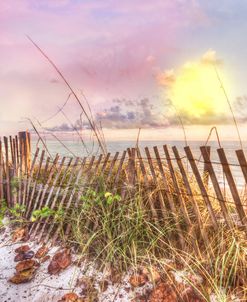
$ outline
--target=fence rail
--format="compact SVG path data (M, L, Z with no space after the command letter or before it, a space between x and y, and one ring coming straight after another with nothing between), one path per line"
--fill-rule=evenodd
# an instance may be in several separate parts
M247 208L246 198L247 170L247 161L243 150L236 150L236 157L239 162L233 164L229 161L223 148L217 148L218 162L211 160L212 151L209 146L200 146L200 158L195 157L190 147L186 146L182 157L176 145L171 148L165 145L161 149L156 146L142 150L133 148L111 154L102 155L80 158L60 157L58 153L53 159L45 150L36 149L34 154L31 153L30 134L26 132L20 132L16 137L4 137L0 142L0 198L2 203L4 199L10 208L18 204L25 206L25 220L30 221L33 211L38 210L45 206L53 210L63 208L66 213L79 206L82 201L81 198L89 188L99 192L102 181L109 192L121 195L121 203L134 194L139 187L147 193L145 206L150 210L150 217L159 224L170 216L175 222L178 241L181 246L185 245L184 229L191 229L194 237L200 237L206 245L207 239L207 228L216 230L223 225L229 229L238 228L247 234L247 220L246 216ZM47 240L52 239L54 243L58 237L61 226L49 217L28 224L31 235L39 240ZM240 189L232 173L233 166L238 168L244 180L244 190ZM219 172L216 168L216 163L222 172L224 181L223 186L219 180ZM71 227L68 223L65 230L65 234L69 234ZM192 227L196 224L197 230Z

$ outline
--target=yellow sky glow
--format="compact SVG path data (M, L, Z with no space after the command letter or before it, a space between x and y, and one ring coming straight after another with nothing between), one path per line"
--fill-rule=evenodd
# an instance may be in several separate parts
M168 96L171 100L177 111L189 117L194 117L199 118L207 115L211 115L217 113L225 113L228 109L224 95L214 69L212 65L201 62L197 62L195 63L187 63L178 71L176 76L169 86L168 91ZM227 90L229 87L224 76L224 84Z

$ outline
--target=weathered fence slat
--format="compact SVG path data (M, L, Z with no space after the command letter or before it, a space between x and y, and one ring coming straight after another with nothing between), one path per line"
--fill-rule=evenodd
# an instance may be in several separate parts
M177 212L171 191L169 187L169 186L166 174L163 166L157 146L154 147L154 151L157 161L158 165L161 175L165 189L166 198L167 198L169 205L172 217L175 223L175 228L177 231L178 237L179 239L180 247L184 247L185 243L184 239L183 234L180 223L178 219Z
M83 189L86 189L86 191L90 190L90 189L93 185L93 183L97 177L98 173L98 172L100 169L100 165L103 158L104 157L101 153L96 161L96 163L92 162L91 166L87 170L87 182L84 182ZM97 185L98 187L98 184Z
M78 186L77 195L77 197L74 204L74 208L76 209L78 207L80 199L81 199L81 195L83 191L84 187L83 184L85 184L85 180L82 179L84 179L85 175L84 175L86 172L88 168L87 169L86 162L87 158L85 157L84 157L82 162L81 165L82 174L81 174L82 176L80 180L80 182Z
M193 194L187 174L182 161L180 157L179 153L176 147L174 146L173 145L172 149L175 157L178 164L179 169L182 176L185 188L186 188L187 194L190 200L193 205L193 210L196 220L198 224L199 230L206 246L208 246L208 237L205 231L204 223L203 222L198 205L193 195Z
M110 153L106 153L108 154L106 155L104 160L103 161L101 169L100 170L100 166L98 170L99 170L98 175L97 174L96 172L95 175L94 175L96 179L99 177L103 177L104 173L106 168L111 154ZM95 187L95 191L98 191L100 187L101 183L100 185L101 180L103 183L103 180L99 179L98 178L97 185Z
M80 158L76 157L73 165L73 158L70 158L68 164L66 165L64 171L63 168L66 157L63 157L61 162L58 168L58 172L59 176L54 178L49 194L48 198L46 199L45 206L48 206L51 210L55 210L60 193L63 190L62 187L65 186L65 190L69 187L68 182L70 181L66 181L67 173L70 172L70 176L70 180L72 176L72 172L70 170L70 169L72 165L72 169L75 169L77 164ZM49 217L47 217L42 221L42 227L40 231L39 230L38 243L41 240L48 222L52 222L52 221L53 219ZM52 228L52 223L51 223L50 227L47 233L49 232L49 235ZM56 193L52 194L51 191ZM61 175L62 173L62 177L60 177Z
M41 210L43 206L47 206L49 202L58 179L59 178L66 158L64 157L62 160L58 169L56 169L56 166L59 158L58 154L57 154L51 166L51 169L49 170L50 157L47 158L46 164L44 170L46 175L47 172L48 174L48 179L40 185L39 191L36 198L34 208L34 210ZM39 223L39 219L38 221L32 224L30 231L31 233L34 229L33 236L35 236L37 230L40 224ZM52 176L56 170L57 174L52 184ZM45 196L49 188L50 186L50 191L44 203Z
M14 150L12 136L9 136L9 139L10 151L12 163L12 164L15 168L15 163Z
M192 227L192 224L190 220L183 196L181 193L178 182L176 176L175 170L174 170L172 162L170 156L168 148L165 144L163 147L165 153L168 166L170 173L171 178L176 192L179 203L181 206L182 212L185 220L188 226Z
M87 186L90 181L91 181L91 177L93 177L93 174L91 170L93 170L93 165L95 160L95 156L92 156L90 161L87 167L86 160L86 158L85 157L82 163L83 165L83 174L84 174L80 184L80 189L79 187L77 198L75 202L75 208L78 206L80 199L85 189L87 189Z
M0 197L1 203L4 199L4 166L3 157L2 146L2 142L0 139Z
M25 172L26 174L30 169L30 160L31 156L30 155L31 151L30 142L30 133L24 131L18 133L19 139L19 146L21 151L20 152L22 168ZM24 170L23 168L24 165Z
M205 146L201 146L203 147L200 147L201 153L205 162L207 165L207 171L209 176L210 176L215 192L221 208L223 216L229 228L232 228L233 226L233 222L229 215L226 205L226 202L224 198L220 187L218 182L217 177L212 164L209 157L208 150Z
M128 158L127 171L126 169L127 174L126 177L128 185L132 186L132 188L134 188L136 176L135 162L136 154L136 149L134 148L129 149L128 147L127 151L128 149L129 160Z
M71 206L74 195L78 189L78 184L82 173L83 167L83 162L80 166L79 171L76 171L80 158L76 158L76 159L73 166L71 171L70 172L70 177L65 189L63 191L63 195L60 202L58 206L58 211L62 209L64 210L64 215L66 216ZM56 241L58 234L61 229L61 225L57 226L55 224L55 230L53 235L52 242L53 243ZM48 240L50 236L49 235L54 227L51 223L51 226L45 238L45 242L46 241ZM68 195L70 189L72 189L70 192L69 198L65 206L65 201ZM72 182L75 177L75 182L73 182L73 186L72 187Z
M19 204L22 204L23 202L22 196L23 194L23 178L25 173L23 173L23 145L20 140L20 134L18 135L19 147L19 175L20 183L18 196L18 200Z
M204 162L203 175L203 179L205 187L207 188L209 183L209 172L208 163L206 162ZM204 146L206 150L209 160L210 159L211 149L211 147L209 146Z
M246 185L247 183L247 163L246 158L244 154L243 150L236 150L236 154L241 168L245 181Z
M129 191L134 189L135 183L136 172L135 169L135 161L136 151L133 147L132 149L128 148L127 149L128 159L126 159L127 163L124 167L123 172L124 170L124 181L122 182L121 189L121 198L124 199Z
M29 196L27 194L27 190L28 190L30 174L34 163L32 162L31 168L29 168L28 169L26 165L26 170L21 183L23 184L23 189L22 200L22 204L26 205L26 200ZM49 158L48 156L46 163L49 164ZM47 167L45 167L44 171L47 171ZM34 160L36 161L35 157L34 155ZM25 160L26 162L28 161L26 160ZM36 156L36 153L35 154Z
M38 168L36 174L35 180L34 181L33 186L29 200L29 202L26 209L25 216L27 218L28 218L31 211L32 211L33 201L36 189L37 184L40 176L41 171L44 158L45 154L45 152L46 151L42 150L39 162Z
M88 182L90 182L91 178L89 177L93 177L93 173L87 173L92 169L95 158L93 155L93 160L91 160L88 167L87 168L85 163L86 161L85 157L84 159L81 167L82 171L81 174L84 175L78 186L78 190L77 195L75 202L74 209L77 209L79 205L79 203L85 190L85 189L89 189L87 187ZM67 236L71 229L71 224L69 224L66 228L66 230L65 235Z
M114 167L117 161L119 154L119 152L116 152L112 160L111 161L111 162L108 173L105 178L105 183L107 183L111 176L113 172Z
M130 148L127 148L127 151L129 158L132 156L132 153Z
M165 144L163 147L165 153L168 166L170 173L172 179L173 185L175 189L178 201L181 206L182 213L185 221L187 225L189 233L192 233L193 237L192 244L197 252L197 253L201 253L200 252L198 248L198 244L196 242L196 235L195 228L193 228L193 225L191 221L187 210L185 201L184 196L181 191L180 188L172 162L170 156L168 148Z
M100 166L101 160L102 162L103 154L100 154L97 161L96 162L94 166L91 167L93 168L88 171L89 175L89 180L88 185L90 186L92 183L94 179L94 177L96 177Z
M32 218L32 212L36 210L39 210L41 206L40 202L40 198L42 194L45 180L45 176L47 172L49 165L50 161L50 157L48 157L46 158L45 167L43 168L41 168L40 178L40 182L36 191L36 196L34 195L35 200L34 201L33 205L28 217L26 218ZM35 224L36 223L32 224L31 229L32 230Z
M57 176L59 177L61 173L60 170L60 169L62 170L65 160L63 158L58 169L57 168L57 164L59 159L59 155L57 153L54 159L50 169L49 168L49 164L45 170L48 174L48 178L45 184L41 184L42 195L40 201L38 202L39 204L37 208L37 209L41 209L42 206L44 201L45 196L47 192L47 191L52 184L52 181L54 173L57 172ZM46 202L50 202L49 201L50 193L46 201ZM56 179L57 181L57 178L54 178L54 183ZM55 182L54 187L56 184Z
M121 157L117 170L117 171L113 184L113 193L116 193L118 185L119 178L122 170L123 165L126 155L126 150L124 150Z
M82 163L76 176L76 171L75 171L73 176L76 177L74 184L73 182L73 187L71 192L70 193L69 199L66 204L65 209L65 216L69 210L71 206L74 195L79 191L79 184L80 180L83 170L83 163ZM62 227L63 226L59 225L56 230L54 234L52 239L52 243L54 244ZM62 209L64 207L64 203L67 193L68 195L68 191L67 189L66 193L61 202L58 209ZM71 223L66 226L65 232L65 236L67 237L71 227ZM72 179L71 180L69 186L71 185Z
M20 171L20 159L19 146L19 142L17 134L15 137L15 146L16 162L16 177L18 178L19 186L18 184L17 197L18 202L19 204L21 200L22 186L22 181Z
M15 189L15 191L13 197L14 201L13 199L14 204L16 204L18 200L19 188L20 181L18 175L18 167L16 153L16 141L14 137L13 140L11 136L12 142L12 151L11 149L12 155L12 161L13 173L15 180L15 182L17 186Z
M40 149L38 148L37 148L35 153L33 159L30 171L30 176L28 180L28 183L26 193L26 207L29 200L30 188L32 180L33 180L33 176L35 168L36 163L39 153Z
M18 168L19 169L20 154L19 153L19 144L18 137L16 134L15 139L15 143L16 153L15 151L16 155L16 160Z
M152 176L153 179L156 186L158 186L158 182L156 174L151 157L150 152L148 146L147 148L146 146L145 151L148 161L149 165ZM156 188L158 189L158 197L160 205L160 208L163 215L163 218L167 218L167 214L165 205L164 198L161 192L160 188Z
M219 156L223 169L225 175L231 192L233 199L235 203L237 212L239 216L241 223L244 227L246 232L247 232L247 221L245 213L240 199L236 185L229 166L224 150L224 149L221 148L216 150Z
M86 167L86 158L85 157L83 161L81 167L79 171L80 175L81 175L83 171L86 175L85 174L85 179L80 183L80 187L78 186L78 190L77 198L75 202L75 208L77 207L80 199L85 189L88 190L89 190L93 182L94 178L96 175L103 157L103 155L101 154L96 162L96 163L97 164L93 165L95 160L95 156L92 157L88 167ZM64 195L61 202L63 205L66 195L67 195L67 191L65 191ZM70 231L71 225L68 225L66 229L66 233L68 233ZM56 241L56 238L53 238L53 243L55 239ZM51 232L52 228L52 226L50 231L49 229L49 232ZM47 239L47 235L45 239L46 241ZM89 187L89 183L91 184ZM86 168L84 169L85 166ZM73 196L75 193L74 191L74 193Z
M147 175L147 172L144 164L143 161L141 153L139 149L137 149L137 156L140 166L142 174L144 181L145 184L148 191L149 193L150 191L149 185L150 185ZM160 222L159 221L158 218L158 215L154 206L154 201L151 195L152 194L148 194L148 201L152 215L156 223Z
M54 199L56 195L53 194L54 190L56 190L58 184L58 188L60 187L59 184L59 179L63 171L63 168L66 158L67 157L63 157L56 171L58 172L51 183L51 179L48 179L47 183L45 185L48 190L49 187L48 195L45 200L44 206L49 206L50 202L50 201L53 197ZM29 231L32 232L33 237L35 236L37 231L40 226L40 222L38 219L38 222L34 223ZM39 198L41 194L38 194L34 208L38 210L41 209L42 205L40 202L38 203ZM72 157L69 162L66 166L65 170L67 171L69 168L72 161ZM40 191L41 193L44 189L44 185L43 184ZM65 175L63 175L60 182L65 178ZM57 159L55 157L55 164L57 163ZM47 222L48 220L49 219L45 220ZM51 170L50 173L52 173L53 174ZM48 182L49 180L49 184Z
M6 194L7 200L6 200L9 207L13 206L12 205L11 194L11 188L10 171L9 155L9 151L8 138L6 137L2 138L4 139L5 155L6 174Z
M189 146L188 146L184 148L186 155L188 159L193 172L196 179L199 187L202 194L203 199L208 210L214 229L216 230L218 229L218 225L214 211L209 198L207 192L197 166L194 158L190 148Z
M105 185L105 184L103 179L101 179L103 176L109 160L111 154L109 153L108 152L105 156L101 155L100 155L98 160L96 163L95 167L92 168L95 168L91 170L91 174L90 172L89 175L87 182L86 195L89 190L90 192L91 187L93 187L95 192L97 192L102 188L100 187ZM68 226L66 230L66 234L70 231L70 227ZM88 221L86 227L90 224L90 221ZM100 164L103 158L103 161L101 166ZM80 190L81 194L83 191Z
M13 158L14 156L13 164L15 169L16 177L17 175L18 166L17 163L16 148L16 141L14 137L13 139Z

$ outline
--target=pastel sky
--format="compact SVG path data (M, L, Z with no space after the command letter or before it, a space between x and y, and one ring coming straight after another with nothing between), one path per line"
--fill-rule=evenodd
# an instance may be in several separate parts
M147 129L164 129L176 127L177 120L173 110L167 104L167 99L174 94L172 88L161 84L159 80L161 76L171 74L178 78L183 76L184 66L201 67L203 55L211 54L224 83L236 114L244 128L247 89L245 83L247 64L247 23L246 19L247 9L247 2L242 0L152 0L103 0L0 0L0 122L1 134L28 126L22 122L25 117L39 120L44 127L66 130L68 122L62 113L49 120L67 99L69 91L54 70L25 36L30 36L49 56L59 67L83 101L82 92L87 97L96 120L102 122L103 127L111 129L134 129L140 127ZM227 105L226 110L219 114L203 107L204 112L188 113L184 107L180 113L185 124L192 131L191 138L199 136L197 129L201 129L205 135L211 126L229 124L230 118ZM80 112L76 103L71 97L64 109L69 119L75 122Z

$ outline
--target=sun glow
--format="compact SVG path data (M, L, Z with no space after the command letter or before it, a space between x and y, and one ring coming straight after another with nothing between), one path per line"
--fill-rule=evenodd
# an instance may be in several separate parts
M213 65L202 62L198 62L194 63L186 63L178 72L176 76L170 74L167 95L174 105L178 112L189 117L200 118L211 115L226 113L227 109L226 101L220 84L217 78ZM224 84L227 89L228 86L224 76Z

